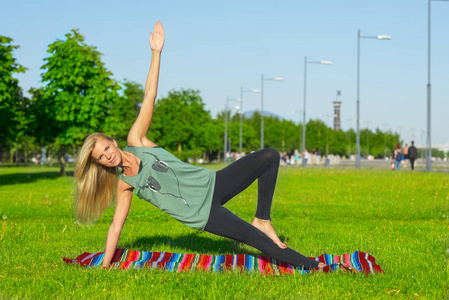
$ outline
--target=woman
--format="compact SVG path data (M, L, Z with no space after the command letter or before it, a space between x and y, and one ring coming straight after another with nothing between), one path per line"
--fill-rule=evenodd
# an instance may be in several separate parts
M400 163L402 159L402 154L401 147L400 143L397 143L394 151L394 155L396 170L399 170L400 168Z
M77 182L77 217L82 220L92 219L100 216L103 210L108 207L116 195L117 203L113 220L108 232L105 252L103 262L104 267L109 266L117 245L121 231L129 210L134 189L137 196L148 201L191 228L202 230L239 241L247 244L278 260L309 269L325 266L292 250L282 243L272 227L270 219L271 202L274 191L280 159L278 152L272 149L264 149L246 156L220 171L216 172L184 163L145 137L151 123L158 82L161 51L164 44L164 31L161 22L157 22L149 41L152 52L151 64L145 87L145 94L139 115L129 133L127 140L128 146L123 150L119 149L115 140L100 133L94 133L86 139L80 152L75 171L75 178ZM245 222L223 207L224 204L251 184L258 177L258 200L257 211L252 224ZM116 167L122 168L118 184L116 178Z
M409 148L407 144L406 143L402 150L403 158L403 167L406 168L407 166L407 161L409 158L408 156Z

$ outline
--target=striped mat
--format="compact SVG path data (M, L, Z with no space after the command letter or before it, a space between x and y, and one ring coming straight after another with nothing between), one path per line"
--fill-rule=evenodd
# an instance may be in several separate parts
M220 272L224 270L245 271L267 275L300 274L308 274L319 270L304 270L299 267L282 262L266 256L238 255L212 255L160 252L135 251L124 249L117 249L113 257L110 268L121 269L139 268L154 269L160 269L172 272L195 271L200 270L214 272ZM343 270L354 273L362 272L366 274L370 274L383 273L381 267L375 263L375 258L367 253L357 251L351 254L335 255L323 254L317 257L309 257L312 259L327 264L322 271L326 273L332 271ZM75 264L87 267L101 267L104 254L103 252L95 253L84 252L75 259L62 258L69 264Z

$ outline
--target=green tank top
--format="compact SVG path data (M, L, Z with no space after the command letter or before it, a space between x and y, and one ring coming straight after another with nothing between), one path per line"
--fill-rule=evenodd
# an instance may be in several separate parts
M120 173L120 179L134 187L136 196L149 202L170 215L179 221L192 228L203 230L208 220L210 212L215 185L215 172L207 169L182 162L176 157L162 148L158 147L151 148L145 147L135 147L127 146L124 150L137 156L141 161L141 166L138 175L127 177Z

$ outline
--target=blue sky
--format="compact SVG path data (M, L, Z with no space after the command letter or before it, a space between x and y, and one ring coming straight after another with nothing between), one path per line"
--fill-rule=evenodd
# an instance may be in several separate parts
M389 129L400 133L408 143L413 137L418 145L425 141L426 122L427 48L427 0L368 1L364 0L342 1L151 1L52 1L3 1L0 5L0 35L11 37L20 48L15 54L18 62L28 68L27 73L17 75L24 90L40 86L40 71L49 44L64 37L72 28L78 28L85 37L87 44L95 46L103 55L102 60L117 80L129 79L144 85L149 66L151 52L147 41L156 21L162 20L166 34L166 41L163 53L158 97L163 97L171 90L185 88L198 89L212 115L224 109L226 97L240 98L240 89L260 89L262 73L266 77L284 77L284 82L264 81L264 109L296 122L302 121L299 111L303 109L304 73L304 56L311 60L331 60L332 66L308 64L307 81L307 118L320 118L330 125L337 90L341 90L343 128L355 128L357 80L357 30L361 29L363 35L391 35L393 40L361 39L361 63L360 94L362 127ZM449 1L432 1L432 145L449 144L449 111L449 37ZM261 102L260 94L244 93L244 111L260 109Z

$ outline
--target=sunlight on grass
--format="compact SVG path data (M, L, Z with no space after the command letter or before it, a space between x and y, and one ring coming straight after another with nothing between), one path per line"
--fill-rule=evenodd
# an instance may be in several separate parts
M24 168L0 168L0 298L165 298L375 298L387 298L391 296L435 298L446 298L449 279L448 249L449 217L449 177L445 174L358 170L281 168L273 204L272 219L279 236L291 247L308 256L314 256L322 253L341 254L358 250L371 253L384 270L385 274L369 276L340 273L271 277L226 272L222 274L199 272L175 274L161 271L88 269L66 265L62 260L63 256L73 258L85 251L92 252L103 251L107 232L113 213L113 208L108 209L96 224L82 225L73 218L73 176L59 177L57 168L28 167ZM233 241L190 229L147 203L135 197L118 246L136 250L215 254L260 254L256 249ZM245 220L252 221L257 203L257 182L228 203L227 207Z

